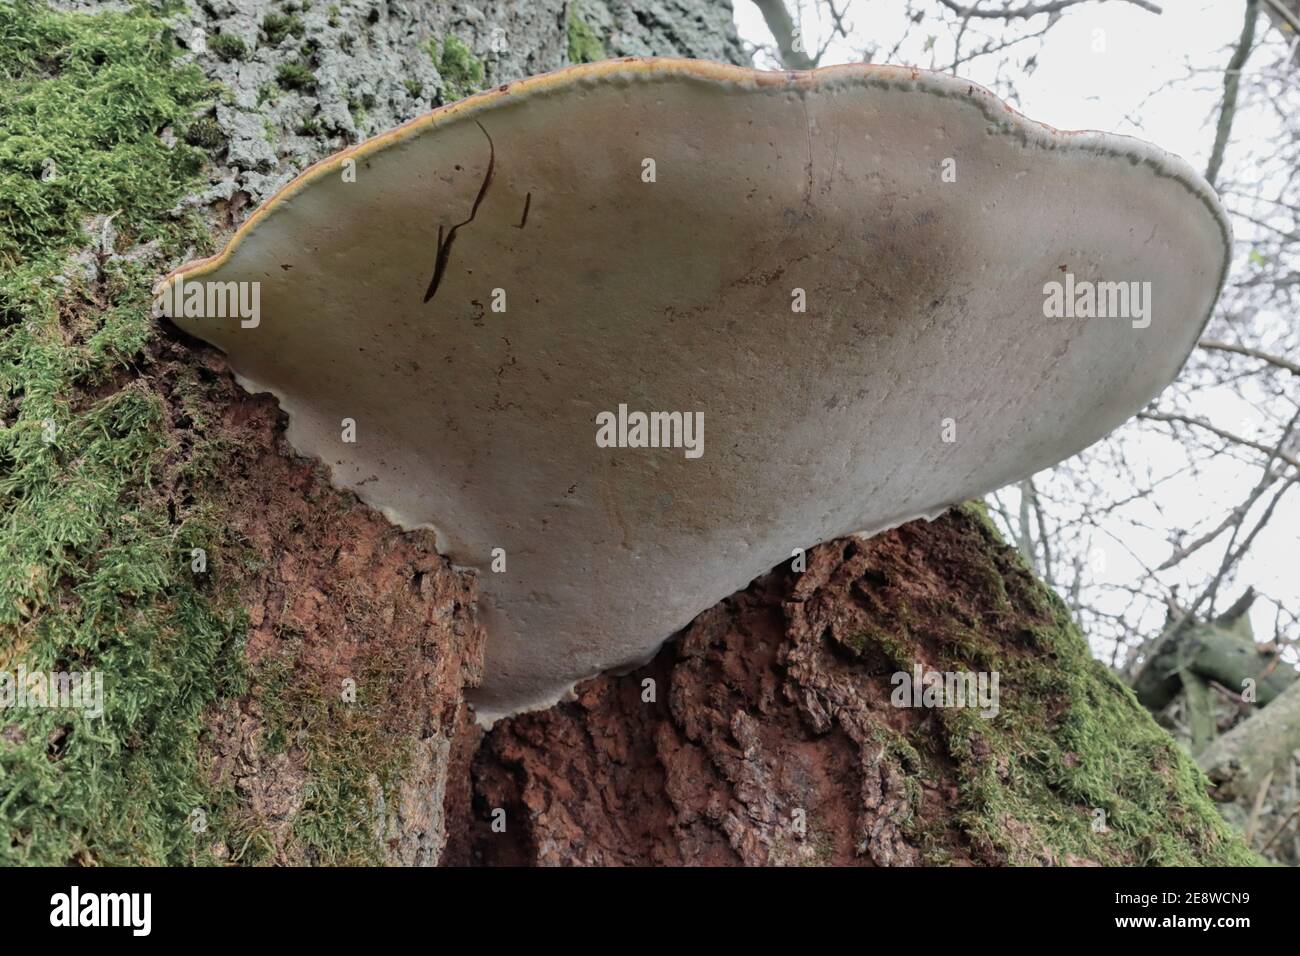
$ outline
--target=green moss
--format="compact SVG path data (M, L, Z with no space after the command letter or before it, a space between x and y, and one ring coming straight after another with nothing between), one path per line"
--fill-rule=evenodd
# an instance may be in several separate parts
M128 371L151 336L150 273L140 267L110 264L89 289L81 277L58 283L73 249L88 242L80 223L90 215L112 215L120 248L155 239L166 252L206 242L193 219L173 219L166 212L199 183L203 152L183 143L167 148L156 132L169 125L182 130L213 93L197 68L176 65L163 22L143 8L93 15L66 13L22 0L0 6L0 670L91 671L104 675L104 715L96 719L79 710L24 708L0 710L0 864L177 863L203 861L212 831L196 836L193 813L212 804L196 754L206 707L242 687L242 619L221 570L227 542L202 504L167 502L157 489L181 478L186 457L173 446L161 397ZM189 547L207 548L209 574L191 573Z
M1000 680L999 714L988 720L973 709L937 709L942 741L957 770L961 803L957 818L972 844L1014 864L1084 860L1114 865L1251 865L1259 860L1224 822L1207 796L1207 781L1195 765L1137 701L1130 689L1093 657L1060 598L1036 580L1015 550L1005 546L980 510L967 506L954 515L968 543L960 547L962 578L974 582L984 606L999 610L973 627L968 613L939 601L917 626L891 638L890 657L906 653L897 646L928 638L939 669L998 671ZM904 763L923 759L927 775L940 775L942 760L913 754ZM922 839L922 844L937 848L943 841Z
M263 35L269 46L277 46L288 36L299 38L303 36L304 27L300 18L295 15L288 15L277 13L268 13L264 18L261 25Z
M226 138L219 125L213 117L202 117L189 124L183 135L184 141L209 153L214 153L226 146Z
M198 69L170 70L158 22L142 15L115 14L93 19L106 27L101 31L85 28L82 18L42 13L26 0L0 8L0 172L0 269L40 258L78 237L82 213L123 209L114 224L143 238L157 237L166 227L168 205L197 172L203 157L197 150L169 151L154 133L169 123L183 124L209 90Z
M385 703L385 695L402 684L403 661L391 652L373 652L359 661L355 701L344 700L341 683L317 670L303 643L283 634L280 646L291 649L261 664L256 680L256 693L266 720L268 753L278 753L297 745L304 753L306 777L303 804L295 817L287 853L294 859L300 854L316 865L361 865L382 863L384 852L375 809L381 798L391 806L403 771L408 767L411 753L401 727L412 715L397 716Z
M872 550L856 631L841 641L875 673L911 669L918 659L941 671L997 672L999 712L990 719L970 708L938 708L923 715L917 725L874 728L885 758L906 781L958 793L950 813L923 813L919 793L909 788L911 815L902 825L928 863L951 863L957 842L950 827L954 818L976 860L1020 864L1089 861L1111 865L1255 864L1259 860L1224 822L1207 796L1207 781L1187 756L1136 700L1130 689L1094 658L1059 596L1039 582L1016 550L1005 545L981 504L972 501L901 546L888 542Z
M994 541L1002 543L1003 539L999 530L989 514L986 502L981 499L970 499L960 505L960 509L963 513L979 522Z
M178 64L163 21L143 8L94 16L59 12L27 1L0 7L0 670L102 672L106 707L102 719L74 710L0 709L0 864L174 864L218 862L213 849L227 846L230 862L252 864L276 859L279 848L257 813L231 785L210 783L206 729L212 713L249 693L266 718L269 746L303 753L307 787L292 844L316 863L375 862L383 856L374 814L376 799L391 792L409 756L410 714L343 704L337 689L300 660L278 680L264 671L251 684L244 662L245 619L238 593L263 560L224 524L221 510L233 452L200 366L160 366L149 292L159 272L185 254L210 252L211 239L201 212L171 216L179 200L202 188L204 155L225 145L210 112L215 91L195 67ZM85 277L83 220L110 215L119 251L153 239L159 256L146 265L111 258ZM361 701L376 700L399 679L398 663L371 658L358 667ZM193 548L206 551L206 571L191 570ZM171 126L182 141L169 148L157 134Z
M248 51L245 44L239 37L229 34L218 33L212 40L210 44L211 51L225 61L242 60Z
M484 78L484 68L482 62L475 57L465 43L452 34L444 39L440 53L437 39L429 40L428 51L443 81L442 102L449 102L461 99L481 89Z
M880 649L891 663L900 667L909 659L908 645L904 634L897 634L882 628L864 628L851 636L846 642L850 648L860 655L874 647ZM906 627L900 627L900 631L905 632Z
M567 51L569 62L576 64L594 62L606 58L606 52L602 41L592 28L584 21L577 11L576 5L570 4L568 11L567 28Z
M276 80L280 87L286 90L303 91L313 89L316 81L314 73L308 65L301 62L289 62L280 65L277 69Z
M355 97L349 98L347 103L348 109L358 127L363 126L369 110L373 108L375 101L373 96L369 94L365 94L359 98Z

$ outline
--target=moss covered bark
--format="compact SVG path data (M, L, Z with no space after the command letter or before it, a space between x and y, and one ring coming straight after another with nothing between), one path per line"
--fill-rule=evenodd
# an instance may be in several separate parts
M166 143L159 132L183 130L214 90L198 68L178 66L162 20L142 9L90 18L23 2L0 6L0 371L0 671L103 673L103 716L75 708L7 707L0 715L0 863L188 862L195 858L190 814L209 803L198 770L198 740L207 706L242 689L241 613L223 573L193 574L189 549L205 543L215 570L224 546L219 520L197 496L183 501L160 493L161 486L199 489L207 478L201 452L173 447L163 399L133 368L152 332L149 312L152 256L166 257L207 239L199 221L166 214L197 181L206 156L183 142ZM125 249L149 250L133 258L113 255Z
M782 567L698 619L648 667L623 677L601 678L579 688L576 701L494 727L475 760L475 797L455 852L461 862L648 863L1244 865L1257 861L1206 798L1206 778L1120 681L1095 659L1061 603L997 537L977 505L932 522L916 522L872 539L832 542L810 552L804 572ZM924 704L895 696L897 674L913 674L918 666L928 671L998 675L997 707ZM515 829L495 834L488 825L492 808L505 808Z

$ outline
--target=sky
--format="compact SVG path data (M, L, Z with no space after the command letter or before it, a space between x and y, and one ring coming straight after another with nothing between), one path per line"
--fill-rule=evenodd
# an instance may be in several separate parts
M1241 30L1244 4L1227 0L1164 0L1160 16L1116 0L1083 5L1066 13L1044 36L1009 51L1018 111L1060 129L1092 129L1138 136L1182 156L1198 169L1205 169L1213 142L1225 66ZM1162 513L1149 508L1135 514L1151 527L1144 531L1125 520L1093 540L1102 579L1122 583L1139 575L1143 564L1158 566L1172 551L1165 534L1172 526L1187 527L1243 497L1258 473L1225 456L1197 475L1172 482L1161 491ZM952 60L951 35L944 23L922 23L892 59L887 53L905 32L905 0L850 0L845 21L854 26L849 40L836 40L822 58L822 65L860 61L863 47L877 47L873 60L948 70ZM1296 606L1300 601L1300 493L1292 491L1251 550L1220 610L1247 584ZM1201 396L1191 412L1248 434L1267 423L1253 407L1226 390ZM1232 134L1243 147L1229 148L1225 166L1250 161L1249 143L1261 144L1276 132L1279 120L1271 110L1242 108ZM1161 475L1172 470L1181 453L1174 441L1148 437L1137 449L1135 466ZM754 44L773 44L760 12L752 0L733 0L740 36ZM997 91L996 54L961 66L958 74ZM1270 600L1258 600L1250 617L1258 640L1273 637L1276 608ZM801 23L813 51L827 32L814 2L803 2ZM1213 571L1222 552L1209 549L1185 568L1189 583ZM1116 499L1130 495L1133 487L1124 475L1100 476ZM1250 226L1234 222L1239 244L1238 259L1248 250ZM1026 76L1016 65L1036 51L1038 66ZM1164 610L1153 609L1143 624L1158 631ZM1246 69L1264 69L1269 57L1255 56ZM970 52L984 40L968 36L962 52ZM1107 657L1108 648L1093 641L1097 654ZM1275 317L1278 324L1296 321L1290 315ZM1261 16L1256 29L1263 33L1268 22Z

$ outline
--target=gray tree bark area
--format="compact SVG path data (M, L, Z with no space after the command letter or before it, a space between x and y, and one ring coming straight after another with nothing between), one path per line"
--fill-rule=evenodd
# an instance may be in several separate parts
M1288 689L1260 711L1219 738L1197 757L1197 761L1216 786L1215 797L1219 800L1252 799L1270 773L1292 759L1292 753L1300 744L1300 682L1291 685Z
M221 135L227 139L226 167L205 194L192 197L192 204L206 207L244 192L255 204L268 197L308 165L340 149L384 131L456 98L461 91L454 77L443 76L430 44L441 53L449 36L466 45L483 67L483 88L566 66L574 20L596 37L606 56L677 56L742 63L747 61L735 30L730 0L660 0L650 4L623 0L495 0L480 4L407 0L319 0L304 11L301 4L263 0L214 0L191 8L175 20L177 41L191 49L204 71L232 92L214 116ZM250 53L244 58L226 60L212 52L218 35L237 38ZM314 80L299 88L285 89L279 75L294 63L309 67ZM290 26L274 31L279 43L268 44L267 17L288 17Z

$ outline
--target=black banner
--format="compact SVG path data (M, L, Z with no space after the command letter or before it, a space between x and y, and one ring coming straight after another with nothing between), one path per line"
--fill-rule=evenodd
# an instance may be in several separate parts
M1284 869L1129 870L1079 869L960 869L909 870L837 869L738 870L304 869L105 870L89 869L0 870L7 942L75 934L82 944L95 937L121 944L214 940L338 944L429 932L446 942L450 933L488 931L494 944L514 933L559 941L570 932L614 934L607 939L653 938L664 932L681 941L697 933L744 938L782 924L806 934L873 933L893 928L954 941L969 932L972 942L991 932L999 939L1052 937L1070 941L1098 936L1182 939L1194 934L1228 945L1261 930L1278 931L1293 918L1280 904L1296 895L1296 872Z

